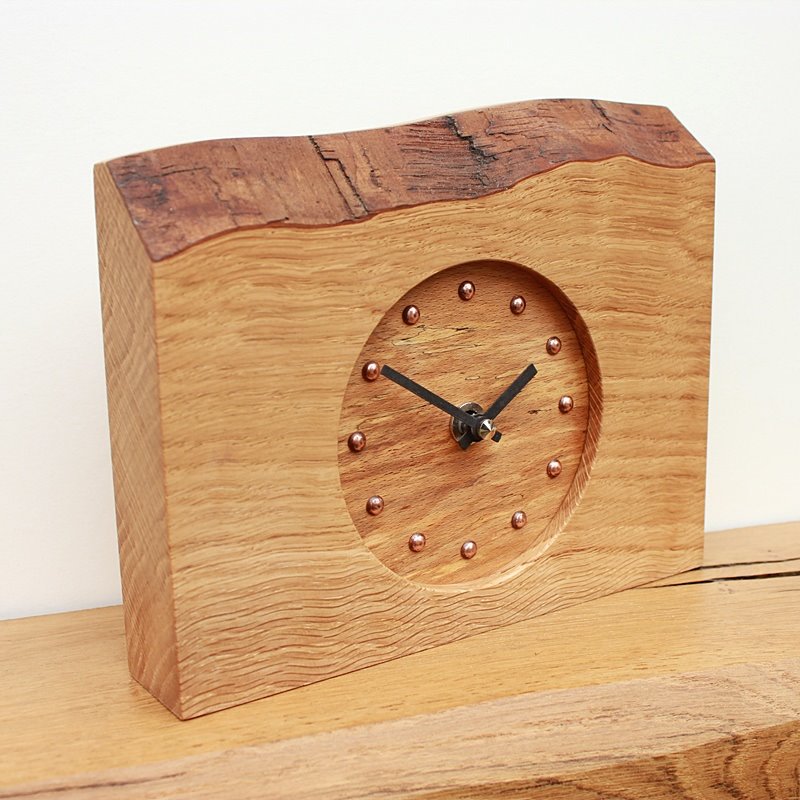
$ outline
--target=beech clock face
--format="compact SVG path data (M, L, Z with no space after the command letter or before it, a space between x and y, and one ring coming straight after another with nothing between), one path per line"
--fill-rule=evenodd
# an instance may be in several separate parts
M510 575L546 547L574 511L588 477L599 428L599 408L588 388L587 372L597 369L591 340L576 310L562 292L529 269L503 262L475 262L445 269L415 286L385 314L369 338L353 368L344 397L340 421L339 462L341 482L349 512L366 545L392 572L423 584L460 584Z

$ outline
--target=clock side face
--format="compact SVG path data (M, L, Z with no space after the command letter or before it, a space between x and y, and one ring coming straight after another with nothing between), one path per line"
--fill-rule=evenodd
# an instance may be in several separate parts
M366 545L391 571L412 581L433 585L464 584L508 577L543 551L566 523L587 483L599 432L600 406L599 377L591 338L577 312L562 292L529 269L503 262L475 262L448 268L421 282L395 303L372 332L351 372L341 408L338 453L341 484L349 512Z

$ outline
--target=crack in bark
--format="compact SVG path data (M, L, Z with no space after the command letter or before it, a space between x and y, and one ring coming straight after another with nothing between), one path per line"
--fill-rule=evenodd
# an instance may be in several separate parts
M354 218L370 214L369 209L366 203L356 188L341 160L334 156L326 156L319 144L314 136L308 137L317 154L323 162L338 192ZM353 196L360 206L361 213L358 213L358 209L353 209L351 200L345 194L331 171L329 163L335 163L338 167L341 175L351 192Z
M378 172L374 166L370 158L366 147L362 145L361 149L362 155L369 169L370 182L377 188L382 188Z
M612 121L605 110L602 106L598 101L593 99L591 102L592 105L597 111L604 120L601 124L603 128L612 133L614 133L611 126Z
M463 133L460 129L455 116L451 115L444 116L448 127L457 138L467 144L469 152L473 157L477 165L476 176L482 185L487 186L493 185L486 174L486 168L490 164L498 159L497 155L481 148L476 142L473 135Z
M211 168L207 166L200 166L202 167L172 168L162 169L159 174L159 177L166 177L178 174L198 172L206 172Z

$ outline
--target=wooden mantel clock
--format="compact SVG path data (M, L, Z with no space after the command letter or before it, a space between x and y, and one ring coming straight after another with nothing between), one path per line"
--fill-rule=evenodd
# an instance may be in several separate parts
M97 212L111 433L129 659L132 674L180 718L188 718L406 655L698 565L702 554L714 181L714 160L665 108L590 101L555 100L504 105L381 130L323 136L212 141L168 148L110 161L96 168Z

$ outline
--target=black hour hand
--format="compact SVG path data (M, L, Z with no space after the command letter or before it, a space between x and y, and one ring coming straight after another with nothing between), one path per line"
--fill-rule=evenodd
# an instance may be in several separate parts
M463 450L469 446L468 442L479 441L490 436L494 442L500 441L501 433L497 431L491 418L487 415L474 415L440 397L411 379L387 365L382 365L381 374L425 401L445 412L462 425L465 431L458 442Z
M457 406L445 400L401 373L384 364L381 370L381 374L398 385L414 394L421 399L438 408L471 429L475 426L476 418L470 415Z

